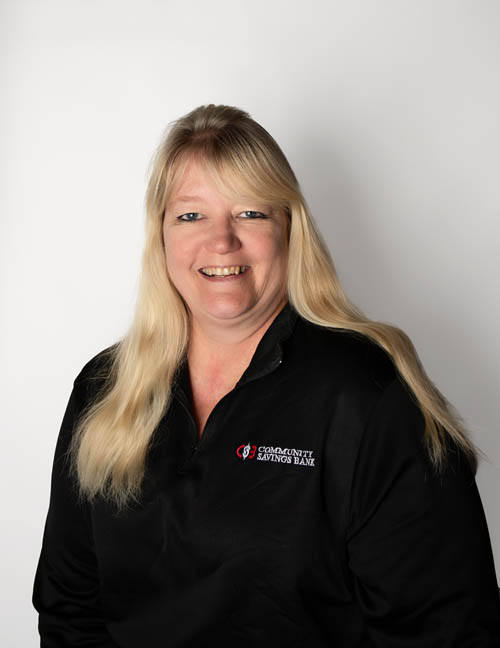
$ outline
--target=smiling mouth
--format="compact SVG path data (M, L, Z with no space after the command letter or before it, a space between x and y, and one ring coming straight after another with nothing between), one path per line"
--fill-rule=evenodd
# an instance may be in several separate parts
M246 273L250 267L245 265L236 265L232 266L209 266L198 269L203 276L210 278L220 278L233 277L241 275Z

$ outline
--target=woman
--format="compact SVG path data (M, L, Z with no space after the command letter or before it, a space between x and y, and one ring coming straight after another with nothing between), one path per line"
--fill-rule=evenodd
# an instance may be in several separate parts
M327 248L315 227L293 172L274 139L244 112L234 107L209 105L194 110L171 125L155 156L146 197L147 229L141 281L135 317L125 338L93 357L76 377L57 443L49 508L33 594L43 646L110 646L129 648L210 646L479 647L500 646L500 605L488 531L474 477L477 453L454 410L427 377L407 336L398 328L368 319L350 303L340 286Z

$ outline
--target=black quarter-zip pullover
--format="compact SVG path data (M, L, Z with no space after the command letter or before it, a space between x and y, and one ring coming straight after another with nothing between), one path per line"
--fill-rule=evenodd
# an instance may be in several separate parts
M201 648L205 646L315 648L491 648L500 646L500 604L488 530L474 476L463 454L452 445L447 469L438 476L431 466L423 443L424 419L388 354L366 337L347 330L332 330L306 322L288 302L266 331L239 382L214 406L198 443L187 362L178 369L172 405L158 427L148 456L141 502L119 514L105 501L79 505L64 457L77 416L100 385L92 377L104 354L96 354L77 375L61 427L55 452L49 508L33 592L33 604L38 611L42 647Z

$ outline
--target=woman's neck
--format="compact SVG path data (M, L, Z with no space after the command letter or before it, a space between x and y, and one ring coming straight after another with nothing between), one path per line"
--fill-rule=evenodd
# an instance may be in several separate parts
M267 330L286 303L287 299L285 297L270 313L259 320L249 318L237 325L226 324L219 326L211 322L207 323L193 317L188 352L188 360L190 368L208 379L212 376L219 376L227 374L230 378L242 368L246 368L250 362L260 341Z

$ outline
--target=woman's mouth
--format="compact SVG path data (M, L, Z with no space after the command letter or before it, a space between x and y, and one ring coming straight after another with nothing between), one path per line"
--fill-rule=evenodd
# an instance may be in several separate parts
M198 269L200 273L206 280L217 281L222 281L235 280L240 278L248 273L250 266L241 265L243 266L235 265L237 266L209 266Z

